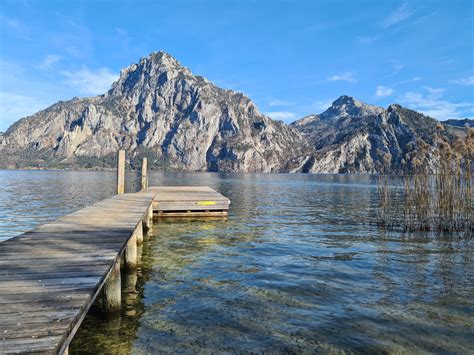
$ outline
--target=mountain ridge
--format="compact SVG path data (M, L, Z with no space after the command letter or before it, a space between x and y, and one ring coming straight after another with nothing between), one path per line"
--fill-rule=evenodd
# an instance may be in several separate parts
M386 109L376 106L365 104L346 95L339 98L325 111L318 115L312 114L290 124L301 132L314 147L316 152L313 158L306 165L305 172L318 173L357 173L400 172L411 167L414 156L414 152L420 144L428 144L431 148L428 159L431 170L435 170L437 165L436 158L432 153L436 143L434 137L438 136L451 142L460 134L459 130L443 125L443 131L438 127L441 122L412 110L405 108L398 104L391 104Z
M151 168L166 170L252 172L318 172L333 173L348 172L371 173L379 171L397 171L408 162L409 149L419 137L434 145L430 137L435 131L438 121L395 104L386 109L365 103L347 95L340 96L322 113L309 115L288 125L272 119L259 111L256 105L245 94L220 88L201 76L194 74L168 53L159 50L121 70L119 78L104 95L60 101L33 115L17 120L0 138L1 167L112 167L115 163L115 152L120 148L128 150L132 168L138 166L141 157L148 156Z

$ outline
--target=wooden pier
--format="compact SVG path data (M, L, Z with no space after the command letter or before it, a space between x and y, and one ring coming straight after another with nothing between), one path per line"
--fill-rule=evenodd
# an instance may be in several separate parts
M115 312L121 308L121 267L134 269L139 261L137 245L145 241L153 224L153 216L222 216L227 214L229 200L208 187L147 187L148 181L142 178L143 191L135 193L123 193L124 179L124 165L120 163L126 157L120 152L117 187L117 195L65 216L54 222L48 223L21 235L0 243L0 354L31 353L63 354L68 352L68 346L92 304L100 299L105 312ZM146 176L146 170L141 174Z

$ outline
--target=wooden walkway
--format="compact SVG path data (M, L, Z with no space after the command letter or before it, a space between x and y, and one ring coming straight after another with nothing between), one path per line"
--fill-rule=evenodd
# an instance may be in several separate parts
M113 308L115 301L120 308L120 264L134 268L137 256L137 245L143 238L143 228L151 228L153 215L180 216L201 216L226 215L230 200L207 187L152 187L143 192L119 194L16 237L0 243L0 354L21 353L39 353L58 354L67 353L69 344L91 306L101 291L105 307Z
M153 208L155 216L160 217L188 217L197 216L201 217L222 216L226 216L227 214L230 202L229 199L218 193L214 190L205 186L169 186L167 187L150 187L148 190L156 193L153 204Z
M23 353L27 352L52 353L63 353L105 282L108 276L120 262L120 258L129 240L137 228L142 228L142 221L147 219L155 192L140 192L117 195L71 214L7 241L0 243L0 353Z

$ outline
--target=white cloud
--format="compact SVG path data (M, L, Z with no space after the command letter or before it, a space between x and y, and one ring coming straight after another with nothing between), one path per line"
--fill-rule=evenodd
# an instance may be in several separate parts
M101 68L96 71L93 71L86 68L80 70L75 72L67 71L61 71L61 73L66 79L66 83L71 86L77 89L80 93L97 95L98 94L104 94L111 86L111 84L119 78L119 75L112 72L107 68Z
M383 21L383 26L384 28L388 28L397 24L407 19L413 15L414 11L410 9L406 3L404 3L396 9L390 13L388 17Z
M419 77L415 77L408 79L399 81L392 84L391 85L392 87L401 85L414 82L420 81L423 78Z
M393 62L392 64L394 72L394 74L396 74L401 71L404 67L404 65L398 62Z
M294 103L289 101L277 99L270 99L267 104L270 106L289 106L294 105Z
M474 103L460 102L451 102L442 98L445 90L441 88L424 87L427 93L407 92L400 99L401 103L413 108L429 116L439 119L445 119L462 117L474 114Z
M122 36L126 36L128 35L128 31L120 27L116 27L115 30L118 35Z
M353 83L357 82L357 78L356 78L354 73L352 72L346 72L338 74L332 76L328 78L328 80L333 81L344 81L348 82Z
M55 63L59 62L62 58L62 56L51 54L44 57L39 66L40 69L46 70L51 68Z
M280 111L276 111L274 112L266 112L265 114L276 120L291 120L296 118L297 116L294 112Z
M24 23L20 21L16 18L0 15L0 26L4 27L8 32L9 33L13 34L17 38L29 40L30 39L29 34L29 29Z
M428 86L424 86L423 88L427 90L429 93L428 97L432 99L436 99L442 97L443 93L444 93L445 89L441 88L435 88Z
M387 97L392 95L394 91L393 89L385 86L377 86L376 91L376 96L379 97Z
M465 85L474 85L474 76L469 76L471 77L462 78L450 81L450 83Z
M360 44L371 44L378 40L378 37L376 36L357 36L356 39Z

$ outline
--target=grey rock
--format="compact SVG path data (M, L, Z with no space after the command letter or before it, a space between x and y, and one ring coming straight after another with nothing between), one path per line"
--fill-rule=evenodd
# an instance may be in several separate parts
M307 116L291 124L294 127L301 131L316 150L314 156L308 158L304 167L303 172L326 173L364 173L387 172L399 172L406 168L410 168L414 152L420 139L432 148L434 147L433 137L435 133L440 134L452 141L455 137L454 131L447 129L439 133L436 129L438 121L414 111L402 107L398 105L391 105L386 109L362 103L348 96L342 96L334 102L330 108L321 114ZM435 157L429 155L430 169L435 170Z

